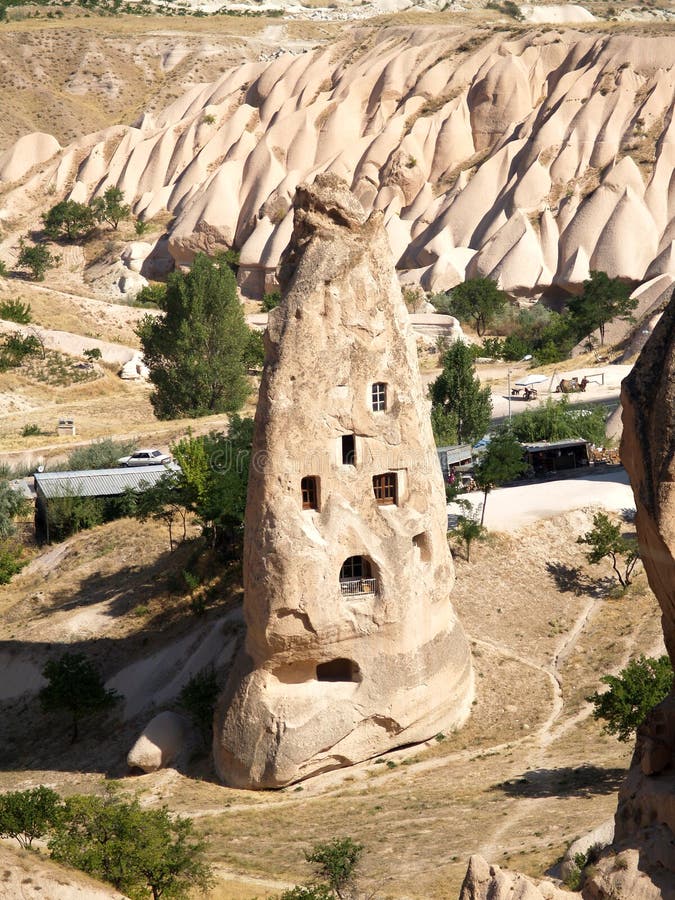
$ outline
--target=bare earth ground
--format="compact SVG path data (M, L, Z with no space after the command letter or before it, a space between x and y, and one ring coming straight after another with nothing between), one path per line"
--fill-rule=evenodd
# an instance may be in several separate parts
M219 880L211 899L261 897L307 876L301 850L334 835L349 835L367 845L363 878L383 898L455 898L472 851L536 876L556 862L570 840L612 815L618 786L629 759L630 747L602 734L584 699L605 672L620 668L632 654L661 652L661 635L656 602L641 578L624 599L607 599L604 568L587 566L575 538L590 522L589 513L575 512L507 534L492 533L486 543L474 547L470 564L456 556L457 580L451 599L472 641L478 693L471 718L463 730L349 769L332 773L273 794L234 791L215 783L206 758L195 758L185 772L170 770L134 778L125 776L124 757L144 719L94 724L79 746L69 747L67 723L44 719L34 701L10 701L2 711L8 737L1 761L0 788L8 789L46 783L66 792L99 790L102 775L119 777L148 804L167 803L174 811L194 816L208 837ZM156 649L197 626L185 598L168 590L162 576L185 560L167 555L165 532L158 526L128 526L122 521L101 527L52 549L0 592L0 647L4 653L27 652L35 663L54 641L93 651L108 675L135 658L151 658ZM226 588L207 614L211 622L230 604L231 588Z

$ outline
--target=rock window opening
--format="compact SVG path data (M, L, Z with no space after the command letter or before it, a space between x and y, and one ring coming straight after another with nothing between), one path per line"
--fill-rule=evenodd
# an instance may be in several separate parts
M319 479L314 476L307 476L302 478L301 483L302 506L303 510L319 510Z
M373 411L378 412L385 411L387 407L387 387L386 383L374 383L372 386L371 402Z
M342 465L347 465L356 466L355 435L350 434L348 435L343 435L341 439L342 461Z
M429 537L427 533L425 532L413 536L413 545L419 549L421 561L426 562L430 561L431 557L431 550Z
M358 666L354 661L344 658L337 658L324 663L318 664L316 668L316 676L318 681L327 682L354 682L358 680L359 670Z
M339 581L342 595L352 596L373 594L377 592L377 579L373 577L371 562L364 556L354 556L346 559L340 570Z
M374 495L378 505L397 505L397 477L396 473L385 473L373 476L373 487Z

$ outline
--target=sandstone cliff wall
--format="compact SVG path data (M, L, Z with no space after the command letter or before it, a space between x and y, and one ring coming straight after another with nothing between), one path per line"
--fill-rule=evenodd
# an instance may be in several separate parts
M241 250L243 290L258 296L269 282L294 227L291 201L297 184L327 170L346 178L365 211L381 210L397 267L413 271L426 289L446 289L477 273L498 278L505 289L530 295L553 285L574 290L594 268L637 281L675 271L674 129L675 45L672 38L531 30L524 34L443 26L351 31L340 46L229 68L217 82L196 87L137 128L111 127L59 152L2 204L4 217L11 217L32 191L54 190L83 201L114 183L133 201L135 213L150 218L167 209L177 218L170 228L168 251L178 264L189 263L197 249L211 252L233 244ZM16 155L6 154L6 176Z

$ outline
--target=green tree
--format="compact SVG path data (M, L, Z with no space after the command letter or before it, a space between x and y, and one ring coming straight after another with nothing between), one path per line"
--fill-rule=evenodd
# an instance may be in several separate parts
M26 498L12 487L6 478L0 478L0 540L5 540L10 537L15 533L15 520L20 516L25 514L28 510L28 502Z
M616 576L621 586L625 588L631 583L631 578L635 567L640 559L639 549L636 537L627 537L622 534L620 525L612 522L604 512L597 512L593 518L593 529L578 538L577 543L588 545L591 549L586 554L588 561L593 564L598 564L604 559L609 559Z
M351 837L334 839L328 842L316 844L310 852L305 853L306 860L313 866L316 876L326 883L334 895L341 900L347 896L353 886L356 876L356 871L364 850L364 845L354 842Z
M545 404L527 409L522 413L513 416L510 427L514 435L524 444L538 441L553 441L582 438L598 445L605 444L605 412L603 407L578 404L572 404L567 396L563 395L559 401L549 397Z
M523 448L511 430L506 428L493 435L474 473L475 480L483 491L484 497L480 525L483 526L488 495L492 488L503 484L516 478L526 470L527 464L524 457Z
M478 277L466 280L451 291L450 308L455 316L464 321L473 320L479 337L483 335L491 321L504 309L508 302L506 294L498 288L495 281L486 277Z
M182 526L185 540L187 515L192 515L212 547L235 556L240 548L245 510L254 420L232 415L227 435L215 432L197 437L190 435L170 447L180 469L167 471L159 481L139 495L136 515L142 520L149 518L166 523L169 529L170 542L173 549L173 526L177 520Z
M70 713L72 724L71 742L77 742L79 722L83 717L106 710L122 698L116 692L105 688L103 680L95 667L83 654L66 652L59 659L47 661L42 673L48 684L38 693L43 711L47 712L65 710Z
M116 231L121 221L129 218L131 213L130 207L124 203L124 194L117 186L111 186L107 188L102 197L94 198L90 205L95 219L98 223L106 222Z
M470 552L472 544L477 540L484 540L485 536L485 530L481 523L477 521L475 515L471 513L457 516L457 523L454 532L461 542L464 544L467 562L470 561Z
M118 795L114 788L109 788L104 796L74 796L66 800L61 822L48 846L54 859L75 867L95 877L108 882L134 900L145 900L150 894L154 900L164 897L173 900L186 900L195 889L205 893L212 884L212 873L204 858L207 843L195 833L192 821L188 818L170 816L166 808L146 810L141 808L137 798L130 801Z
M160 317L146 316L137 329L151 381L156 386L151 399L157 418L164 419L183 416L197 417L218 412L236 412L243 404L249 392L244 359L249 340L249 333L237 295L235 278L226 261L213 261L198 253L188 274L176 272L168 276L165 315Z
M87 236L94 227L95 219L94 210L85 204L70 200L65 200L56 204L46 213L42 215L45 234L52 239L57 240L63 238L72 241L81 239Z
M26 565L28 561L25 557L21 545L17 542L6 540L0 540L0 585L9 583L13 577Z
M627 742L642 723L651 709L666 698L671 689L673 681L673 671L669 657L665 655L658 658L647 658L643 655L632 661L616 676L608 675L599 679L610 689L602 693L596 692L585 699L594 705L593 719L606 721L602 731L616 735L620 741Z
M211 735L214 712L220 690L213 666L194 674L181 691L179 697L179 704L193 717L206 743Z
M182 489L183 485L178 472L168 469L153 485L138 494L135 515L141 522L151 519L155 521L162 522L167 526L169 534L170 549L172 553L175 547L174 532L174 527L177 522L182 526L182 540L186 540L189 497L185 496Z
M17 261L18 268L25 268L30 270L34 279L39 281L43 281L47 270L57 265L60 260L60 256L54 256L44 244L36 244L32 246L27 245L22 238L20 241L20 252Z
M638 299L630 299L631 287L617 278L611 278L603 271L591 271L590 278L583 282L583 293L578 297L572 298L568 303L568 308L579 339L598 329L600 337L600 344L604 344L606 324L613 319L633 320L631 314L638 304Z
M227 436L214 432L198 437L189 436L171 447L173 454L180 467L178 483L188 510L193 513L203 532L213 546L230 549L240 542L245 511L253 428L253 420L232 416Z
M61 801L59 795L54 791L41 785L35 788L22 791L17 791L0 794L0 837L16 839L22 848L27 849L31 847L33 841L46 835L58 822L61 809Z
M436 429L436 434L440 436L442 430L440 424L449 432L454 421L457 441L474 443L484 434L490 422L492 410L491 393L489 387L482 388L474 370L473 355L468 345L458 339L449 348L442 358L443 371L430 388L432 403L432 424Z

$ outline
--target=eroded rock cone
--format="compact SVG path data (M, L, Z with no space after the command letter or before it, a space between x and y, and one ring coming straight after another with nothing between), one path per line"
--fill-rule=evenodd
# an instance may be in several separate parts
M246 645L216 710L213 750L218 773L227 784L246 788L279 787L326 770L347 765L463 724L474 692L468 643L449 601L455 573L447 546L445 496L416 356L380 213L367 217L341 178L320 174L312 186L301 186L296 195L293 238L282 269L283 303L270 316L265 367L257 410L247 510L244 562Z
M621 458L629 473L637 508L637 531L641 554L650 585L661 606L664 637L671 660L675 664L675 301L673 297L644 348L633 370L622 384L623 428ZM628 776L621 789L616 817L615 845L620 857L605 856L584 885L583 897L593 900L611 896L627 900L651 900L655 898L675 898L675 694L669 697L652 711L638 733L636 749Z

